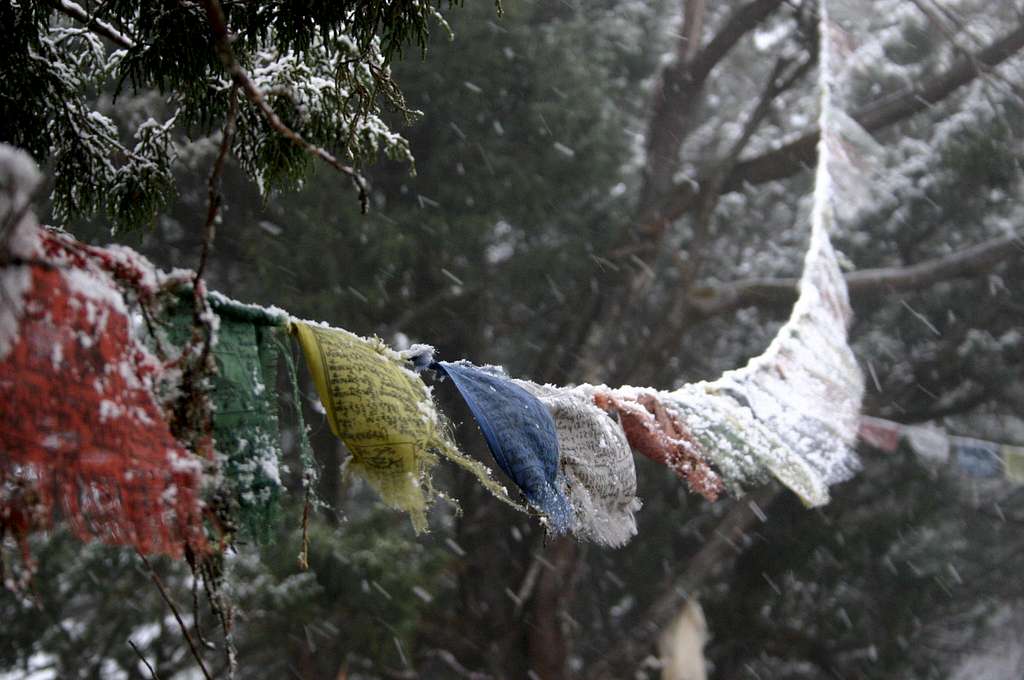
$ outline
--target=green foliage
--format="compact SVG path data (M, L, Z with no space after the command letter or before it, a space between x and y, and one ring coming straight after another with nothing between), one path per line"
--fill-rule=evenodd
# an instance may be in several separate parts
M240 611L245 612L246 625L238 631L239 651L247 670L246 677L280 677L288 673L289 665L308 668L306 677L334 677L347 660L351 663L368 662L376 666L401 667L399 644L410 653L414 647L414 635L432 592L436 592L446 559L438 545L415 542L407 528L396 526L392 513L377 507L362 519L347 521L339 527L314 522L310 533L309 572L299 571L295 557L301 548L300 533L294 529L257 555L250 555L235 565L232 577L238 585L234 593ZM287 640L277 640L284 621L292 634Z
M281 527L272 546L259 551L244 545L224 560L224 589L234 609L241 678L282 678L298 671L305 677L335 677L343 666L402 666L400 647L412 653L415 633L432 594L443 591L442 577L450 559L437 545L417 544L404 522L396 526L391 512L379 508L340 527L327 525L315 514L310 529L310 570L300 571L296 558L301 546L301 532L295 522ZM0 667L7 671L38 671L42 677L79 678L148 677L127 640L132 639L161 677L178 677L197 670L176 623L138 557L130 550L93 545L84 546L61 532L33 543L40 566L31 590L22 594L0 589L0 615L4 616L6 634L0 637ZM226 664L219 625L200 591L199 608L193 611L193 578L183 561L150 560L195 637L211 643L201 647L207 667L221 678ZM289 507L288 517L301 516L301 508ZM192 627L198 613L199 633Z
M232 85L217 54L205 11L200 3L88 2L84 7L91 18L86 24L59 11L58 4L32 0L7 4L0 12L0 27L11 40L0 61L0 75L11 88L0 95L0 140L26 149L53 174L54 220L63 225L76 218L106 215L118 231L149 224L171 204L177 190L172 177L180 147L212 135L224 125ZM384 106L401 112L407 122L413 117L391 76L389 61L411 43L425 51L431 22L443 20L437 7L419 0L311 2L268 2L224 3L236 58L286 125L310 142L358 166L375 161L380 155L412 163L407 143L381 117ZM294 189L301 185L313 166L309 154L274 130L254 104L243 97L233 151L249 178L257 182L264 197L275 188ZM147 112L162 119L119 120L111 107L124 98L153 90L164 96L166 110Z

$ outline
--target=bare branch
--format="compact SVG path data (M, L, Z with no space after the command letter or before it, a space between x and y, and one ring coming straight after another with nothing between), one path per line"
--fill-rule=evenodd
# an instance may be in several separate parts
M309 142L298 133L287 126L266 101L259 89L239 63L234 55L224 12L219 0L201 0L210 23L218 54L227 72L253 105L259 110L273 129L311 155L319 158L339 172L350 177L359 195L362 212L366 213L368 209L368 193L365 180L353 167L342 163L336 157L326 150Z
M769 16L783 4L783 0L755 0L741 7L732 14L708 44L694 59L691 73L694 80L704 81L712 70L735 46L744 36Z
M203 661L198 649L186 625L183 620L177 607L167 592L163 583L144 554L140 551L136 551L149 573L152 580L158 589L165 602L171 610L187 642L193 656L196 660L205 679L208 680L213 680Z
M678 289L664 323L659 325L658 331L648 340L648 352L634 354L634 362L628 366L628 375L638 376L640 370L654 370L658 366L663 366L668 354L677 342L680 332L691 320L690 300L687 294L701 274L705 259L705 252L713 237L712 218L722 194L721 186L754 133L769 113L776 98L800 80L817 61L816 52L812 50L803 60L794 65L788 57L778 58L753 109L746 115L741 132L718 165L713 175L701 188L693 221L693 236L686 248L687 259L676 260L680 273Z
M684 0L683 21L683 28L677 48L678 56L683 63L691 62L700 48L701 38L703 31L704 18L706 13L706 0Z
M1001 262L1024 254L1024 239L1015 235L993 239L946 256L929 260L905 267L887 267L863 270L851 273L845 277L850 294L854 301L862 301L881 294L924 289L938 282L984 274ZM715 316L749 306L791 306L797 298L799 279L751 279L715 288L706 287L695 289L690 295L690 304L704 317Z
M128 643L149 671L150 675L153 680L160 680L160 679L153 667L146 658L141 651L136 645L133 640L129 639Z
M741 39L782 4L782 0L755 0L735 11L703 50L693 54L695 43L699 46L699 32L703 25L703 14L702 3L685 2L684 29L677 47L677 59L663 69L659 79L659 88L655 96L646 141L647 157L644 186L641 193L640 213L656 213L654 209L662 196L672 188L672 178L679 163L679 150L689 131L691 113L707 78L714 66L722 60ZM662 224L657 220L641 219L639 224L650 226L655 233L660 233Z
M586 677L596 679L631 677L640 660L648 654L657 633L669 623L689 597L704 586L722 564L727 562L739 549L736 541L763 516L761 508L766 508L780 492L777 486L759 488L746 497L737 500L696 555L689 559L683 572L668 584L660 598L653 602L639 619L644 624L636 626L588 670Z
M301 571L307 571L309 567L308 557L309 551L309 536L308 532L309 526L309 514L311 503L309 486L307 483L304 493L304 497L302 523L302 530L301 549L298 558L298 565Z
M958 59L951 67L944 72L871 104L854 113L853 117L867 132L873 132L904 120L928 108L975 79L987 68L993 68L1013 56L1024 47L1024 24L978 52ZM740 162L726 186L727 190L736 188L745 183L757 184L790 176L809 166L813 161L820 131L815 127L795 140L773 151Z
M940 101L979 76L1015 55L1024 45L1024 26L1020 26L1016 30L975 53L959 59L946 71L912 87L884 98L856 112L853 117L867 132L873 132L911 117ZM723 187L725 191L735 190L744 184L759 184L791 176L811 167L816 153L819 131L816 126L794 140L775 150L739 162ZM699 188L706 178L701 178L696 182L677 184L658 212L660 219L667 222L678 218L694 207Z
M135 42L130 38L110 24L91 15L78 4L70 0L51 0L50 4L59 12L85 25L86 29L109 40L125 50L135 47Z
M694 228L695 235L689 247L692 265L684 273L682 281L688 289L700 273L701 253L711 236L711 219L722 195L722 186L739 161L740 156L754 134L769 113L776 98L790 88L804 76L817 61L816 54L812 51L809 56L787 72L792 62L787 56L779 57L768 77L764 88L753 110L746 116L741 133L732 145L710 179L701 189L701 199L698 205L696 224Z
M493 680L493 677L485 673L470 670L460 663L459 661L450 651L442 649L432 649L424 653L423 657L433 657L440 661L459 678L464 678L467 680Z
M206 221L204 225L200 261L195 274L196 290L200 289L198 283L203 275L211 246L215 236L215 226L222 202L220 187L225 161L231 146L236 127L238 110L237 87L232 87L229 93L228 111L217 156L212 167L208 180L208 207Z

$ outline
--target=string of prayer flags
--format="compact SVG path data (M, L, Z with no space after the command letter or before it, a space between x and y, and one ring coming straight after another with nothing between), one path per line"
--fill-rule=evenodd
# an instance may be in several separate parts
M870 183L860 168L870 166L859 161L872 150L853 144L851 140L870 141L870 134L855 135L857 123L844 113L841 99L842 53L842 20L850 18L830 15L828 2L822 2L819 83L821 98L819 154L810 214L811 236L805 257L798 298L790 316L763 354L750 360L745 367L727 372L719 379L706 385L705 391L733 400L728 410L749 412L769 436L767 449L753 449L777 479L798 492L806 503L814 506L828 501L827 486L849 478L859 466L852 447L857 436L864 379L847 340L847 330L852 314L847 289L829 235L837 226L837 207L845 201L860 206L860 189ZM749 422L737 435L747 440L754 431ZM780 445L791 453L780 456L771 447Z
M943 427L930 423L907 425L879 418L862 416L861 437L869 444L887 452L895 450L896 446L891 446L890 441L895 435L897 443L905 439L916 456L930 465L951 465L961 475L975 479L992 479L1001 478L1016 483L1024 483L1024 448L970 437L948 435ZM885 436L880 440L869 433L884 430Z
M496 369L485 369L461 360L457 362L435 362L432 367L450 378L476 420L497 464L520 489L531 504L546 516L550 530L557 534L568 533L573 527L573 512L564 492L564 480L559 473L559 445L553 417L539 400Z
M710 501L715 501L723 489L723 484L717 473L710 467L702 451L687 428L670 414L660 402L655 391L622 388L618 390L596 390L593 397L596 405L607 412L616 414L632 448L647 457L666 466L687 483L692 491L700 494Z
M561 469L564 476L568 495L575 517L573 533L579 538L611 547L624 546L637 532L635 513L642 507L636 495L636 470L631 448L621 425L608 414L595 406L592 393L587 387L562 388L515 379L516 384L532 394L547 407L554 420L561 457Z
M375 489L387 505L408 512L417 532L426 530L426 503L430 492L427 470L437 461L427 447L438 447L440 443L432 406L426 405L422 392L416 389L411 378L387 353L381 342L361 338L346 331L293 321L292 328L298 339L333 433L341 439L352 454L345 464L346 473L361 476Z
M216 367L209 394L213 408L212 420L215 452L219 459L220 483L215 502L232 504L230 515L237 515L250 535L261 543L269 540L271 522L276 516L283 487L280 475L281 456L277 401L278 337L286 327L287 315L271 314L261 308L241 304L219 295L209 295L210 307L217 317L216 332L211 344ZM194 320L194 303L191 289L187 290L165 312L164 318L158 320L164 327L171 346L187 348L192 333Z
M427 530L426 510L435 495L428 472L437 462L440 453L470 472L500 499L507 501L507 491L493 480L484 466L465 457L447 440L428 388L406 365L405 360L377 339L365 339L344 330L293 320L291 328L296 335L326 413L331 431L342 440L353 456L345 462L345 474L363 477L389 506L408 512L416 532Z
M811 236L798 299L790 319L763 355L718 380L667 391L628 387L558 388L514 381L502 372L464 362L434 362L430 348L416 347L403 354L343 330L291 319L284 312L243 305L206 291L193 273L178 270L165 275L128 247L95 248L53 232L40 232L28 211L5 240L0 290L11 302L0 315L0 530L24 535L62 510L80 536L133 545L143 552L181 553L185 547L202 548L208 528L230 538L239 517L255 538L262 539L282 489L276 406L276 366L284 326L296 335L331 428L351 452L343 472L365 478L387 504L408 513L417 532L426 529L426 509L436 496L429 474L442 455L469 471L501 500L522 510L482 464L460 453L451 442L428 388L415 372L429 367L450 378L476 419L494 457L554 533L570 533L606 545L623 545L636 531L636 475L632 450L664 463L707 499L775 477L811 506L828 502L828 485L848 477L858 465L849 448L856 434L863 379L845 339L850 312L845 285L827 234L835 226L835 177L844 177L843 142L829 68L832 46L822 47L822 142L811 217ZM958 458L976 473L990 474L990 459L971 453ZM307 493L316 477L316 463L307 447L302 452Z
M133 546L141 552L181 555L186 544L198 549L204 544L199 497L202 461L180 445L173 436L152 390L162 365L133 334L129 308L111 275L70 239L43 232L33 224L19 226L41 245L32 256L45 264L15 266L30 272L31 282L12 343L0 364L0 475L5 517L49 524L57 510L79 537ZM12 527L22 531L39 526Z
M1003 466L1000 454L1000 445L996 443L967 437L953 436L949 438L952 452L955 458L957 469L966 476L979 479L1001 477L1003 473Z

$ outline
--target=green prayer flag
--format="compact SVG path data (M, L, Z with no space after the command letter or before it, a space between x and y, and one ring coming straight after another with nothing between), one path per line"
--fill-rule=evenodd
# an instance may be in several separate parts
M217 370L209 393L213 408L213 435L222 478L216 492L218 500L227 502L251 537L260 542L267 542L283 488L279 473L281 455L277 401L278 335L287 333L283 326L269 325L276 319L251 313L247 306L229 303L222 298L210 305L218 317L218 328L212 350ZM177 347L184 347L191 337L193 322L192 299L183 297L166 311L166 338Z

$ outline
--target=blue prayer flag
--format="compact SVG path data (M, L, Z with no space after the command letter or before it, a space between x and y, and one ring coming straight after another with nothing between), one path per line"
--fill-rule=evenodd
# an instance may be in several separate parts
M494 370L482 369L464 361L456 362L435 362L432 367L449 376L469 407L498 465L521 490L529 502L547 515L553 533L566 533L572 529L573 513L563 490L557 480L559 476L559 449L555 423L547 408L535 397Z
M966 437L951 437L952 448L955 453L959 470L964 475L976 478L993 478L1002 476L1002 459L999 452L999 444Z

